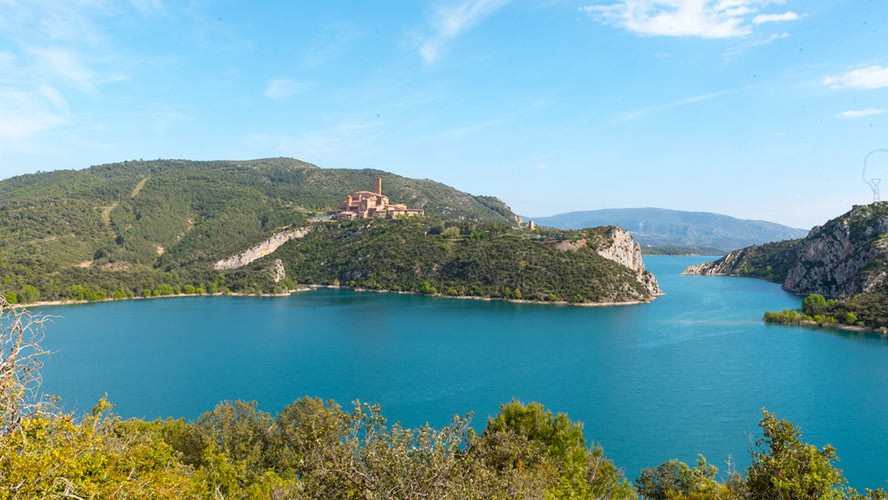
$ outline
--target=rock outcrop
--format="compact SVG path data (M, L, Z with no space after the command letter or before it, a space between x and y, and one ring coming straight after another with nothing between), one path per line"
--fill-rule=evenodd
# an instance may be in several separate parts
M275 234L266 240L240 253L218 261L213 266L215 270L230 270L240 268L272 253L285 243L294 239L301 238L308 234L311 228L298 228Z
M274 283L278 283L286 278L286 274L285 269L283 263L281 259L275 259L270 270L271 278Z
M856 206L849 212L820 226L813 228L807 237L800 240L750 247L735 251L716 261L688 267L683 274L710 275L732 275L764 277L782 283L784 289L803 295L815 293L834 298L847 298L859 293L868 293L884 287L888 281L888 201L864 206Z
M595 250L598 255L627 267L636 273L639 280L652 295L664 295L654 275L645 269L640 243L636 242L629 232L618 226L613 226L608 233L608 239Z

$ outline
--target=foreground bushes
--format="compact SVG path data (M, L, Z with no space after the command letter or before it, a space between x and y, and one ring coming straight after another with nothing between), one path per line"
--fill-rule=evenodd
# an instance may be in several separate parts
M255 403L225 402L193 422L172 419L155 421L123 420L107 414L109 404L104 400L82 419L55 413L33 415L0 439L0 498L225 498L326 499L330 498L455 499L631 499L639 497L653 499L887 499L882 490L861 495L848 487L836 463L835 450L828 446L820 449L800 441L798 427L765 411L760 425L763 433L745 476L731 471L719 482L716 469L702 458L694 468L675 460L643 471L633 487L597 446L586 447L581 426L534 403L512 402L503 406L480 435L471 430L468 418L455 418L448 427L409 429L386 423L377 406L356 403L351 412L343 411L335 402L303 397L274 416L258 410Z

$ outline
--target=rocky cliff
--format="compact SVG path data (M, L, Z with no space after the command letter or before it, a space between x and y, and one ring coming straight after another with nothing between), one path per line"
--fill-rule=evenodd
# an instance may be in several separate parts
M639 280L652 295L659 295L663 294L654 275L645 269L640 245L629 232L618 226L613 226L608 232L608 238L594 250L598 255L627 267L635 272Z
M783 283L784 289L805 295L815 293L830 297L847 298L859 293L869 293L884 287L888 278L888 201L864 206L856 206L849 212L811 230L808 236L804 239L750 247L735 251L716 261L688 267L684 274L755 276Z
M264 241L242 252L227 258L215 262L213 266L214 270L227 270L238 269L272 253L285 243L291 240L304 237L310 230L310 228L298 228L275 234ZM275 279L276 283L280 279Z

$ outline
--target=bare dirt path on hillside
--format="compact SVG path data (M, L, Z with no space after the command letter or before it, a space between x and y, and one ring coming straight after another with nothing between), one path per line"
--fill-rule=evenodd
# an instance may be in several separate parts
M145 185L149 179L148 175L138 182L136 186L135 186L130 194L130 198L135 198L139 193Z

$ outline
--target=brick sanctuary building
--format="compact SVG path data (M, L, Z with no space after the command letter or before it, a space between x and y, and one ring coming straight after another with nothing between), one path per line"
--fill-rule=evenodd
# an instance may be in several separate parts
M382 178L376 178L374 184L374 191L360 191L347 195L345 200L338 205L338 210L329 213L332 218L338 220L343 220L378 217L391 218L402 216L424 215L424 211L420 209L412 209L403 204L393 204L389 202L389 198L382 194Z

